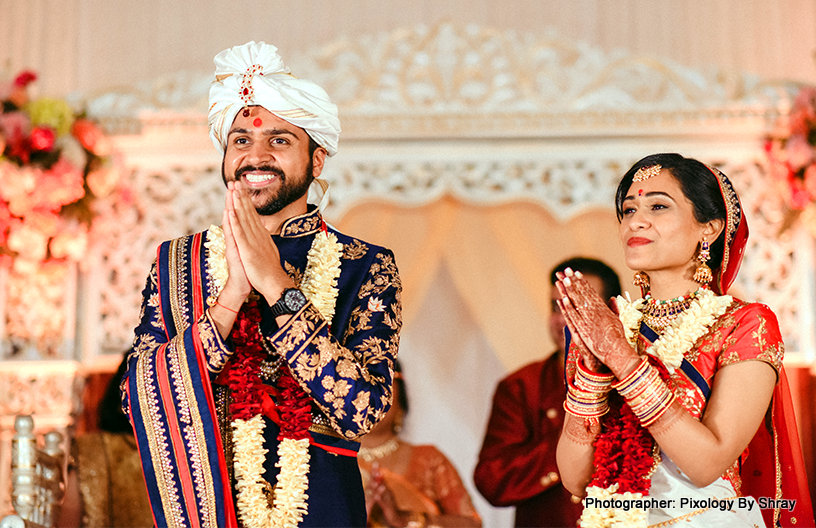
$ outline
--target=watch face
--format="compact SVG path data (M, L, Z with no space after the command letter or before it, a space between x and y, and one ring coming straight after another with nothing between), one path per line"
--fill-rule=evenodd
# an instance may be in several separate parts
M283 301L289 311L290 309L293 314L298 311L306 304L307 300L304 294L298 289L293 288L285 291L283 297Z

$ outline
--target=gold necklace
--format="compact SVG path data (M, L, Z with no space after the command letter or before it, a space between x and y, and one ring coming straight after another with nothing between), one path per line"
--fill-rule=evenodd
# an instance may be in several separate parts
M644 299L645 303L643 308L644 322L659 334L674 322L677 317L691 306L691 304L698 295L700 289L686 295L667 300L656 300L648 293Z
M359 458L366 462L370 463L374 461L385 457L395 452L399 447L399 439L395 436L388 440L374 447L366 448L361 447L358 454Z

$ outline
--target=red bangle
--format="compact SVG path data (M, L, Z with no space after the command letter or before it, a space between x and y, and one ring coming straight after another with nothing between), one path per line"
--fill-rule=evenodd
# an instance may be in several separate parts
M235 313L236 315L240 312L226 306L222 304L216 300L215 304L222 307L222 308L226 309L231 312Z

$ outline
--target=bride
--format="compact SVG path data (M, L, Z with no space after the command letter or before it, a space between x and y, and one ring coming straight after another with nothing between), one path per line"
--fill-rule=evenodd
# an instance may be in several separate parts
M566 317L571 336L567 365L566 418L557 449L557 460L565 487L585 500L581 526L667 526L682 522L684 526L813 526L813 516L782 363L784 349L776 317L766 305L738 300L726 294L739 268L748 233L745 217L732 184L720 171L678 154L655 154L638 161L622 178L616 193L616 208L627 266L636 271L635 281L645 296L634 302L618 297L616 315L579 274L568 270L559 276L560 307Z

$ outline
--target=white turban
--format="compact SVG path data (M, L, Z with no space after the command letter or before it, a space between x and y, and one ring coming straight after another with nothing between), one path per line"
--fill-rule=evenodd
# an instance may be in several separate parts
M221 52L213 58L216 68L215 77L210 86L208 119L210 136L215 146L223 153L226 147L227 135L238 112L249 105L258 105L284 120L305 130L316 143L325 148L330 156L336 153L340 130L337 106L331 102L326 91L311 81L295 78L284 64L274 45L253 41Z

